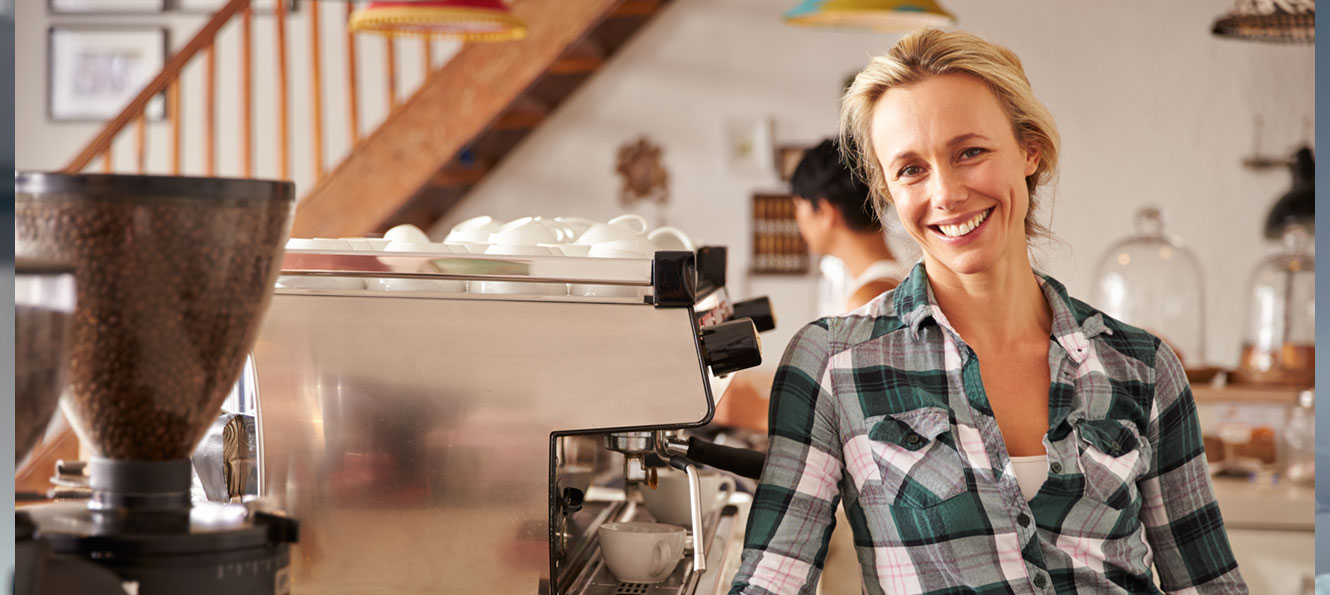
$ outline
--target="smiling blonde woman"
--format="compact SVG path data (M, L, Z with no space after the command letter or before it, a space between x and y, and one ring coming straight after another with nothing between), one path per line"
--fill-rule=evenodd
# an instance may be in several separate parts
M811 593L819 578L837 504L844 502L867 593L1248 593L1234 561L1210 481L1194 402L1178 357L1161 340L1070 297L1061 283L1032 269L1027 248L1030 239L1048 233L1034 218L1039 194L1055 174L1059 141L1053 117L1036 99L1015 53L967 33L924 30L909 34L860 73L842 101L842 134L866 180L879 213L893 205L903 226L922 249L923 258L901 285L854 312L809 323L792 340L774 380L770 412L770 450L750 515L742 564L731 594Z

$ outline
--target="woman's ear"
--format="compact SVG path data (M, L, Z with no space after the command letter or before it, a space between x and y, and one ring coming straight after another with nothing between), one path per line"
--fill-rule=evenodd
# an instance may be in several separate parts
M818 199L816 203L817 207L814 212L814 216L820 226L824 229L829 229L843 223L843 218L838 208L828 200L824 198Z
M1026 160L1025 176L1027 177L1033 174L1038 168L1040 160L1040 153L1038 147L1030 147L1026 149Z

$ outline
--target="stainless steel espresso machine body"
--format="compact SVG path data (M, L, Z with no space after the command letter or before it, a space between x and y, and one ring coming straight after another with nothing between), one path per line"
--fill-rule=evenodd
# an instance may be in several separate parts
M635 515L636 505L622 488L655 476L649 462L669 461L665 439L675 431L707 424L730 372L759 363L757 333L750 318L736 319L724 288L724 248L658 253L653 260L425 253L289 251L242 389L257 409L258 499L301 520L301 543L293 549L292 582L294 593L584 593L598 571L595 526ZM700 550L680 564L678 584L696 584L706 562ZM634 437L640 451L624 457L610 449ZM393 291L390 280L410 282ZM702 534L715 534L715 519Z

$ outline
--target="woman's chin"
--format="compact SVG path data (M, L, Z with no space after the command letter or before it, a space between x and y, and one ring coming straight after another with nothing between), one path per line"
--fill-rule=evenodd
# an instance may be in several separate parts
M982 274L990 271L994 268L995 260L992 256L978 251L968 251L968 253L955 254L933 255L929 260L955 275L973 275Z

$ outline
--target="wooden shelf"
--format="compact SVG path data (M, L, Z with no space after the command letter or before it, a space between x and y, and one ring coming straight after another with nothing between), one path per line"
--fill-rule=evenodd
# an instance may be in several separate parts
M1201 404L1210 403L1249 403L1270 404L1291 406L1296 404L1298 396L1303 389L1263 386L1259 385L1226 385L1220 386L1193 384L1192 389L1196 401Z

